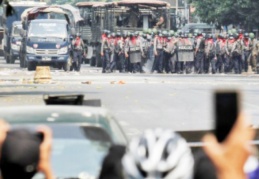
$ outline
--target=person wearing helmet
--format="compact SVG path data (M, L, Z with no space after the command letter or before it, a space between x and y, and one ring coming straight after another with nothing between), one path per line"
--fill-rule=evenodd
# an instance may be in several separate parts
M154 61L154 41L152 33L150 34L148 34L145 42L146 54L145 53L146 58L146 62L144 66L145 66L145 71L147 72L151 72Z
M116 63L113 63L114 66L116 65L117 65L117 69L121 72L119 73L125 73L125 50L124 52L125 41L121 34L122 33L117 33L117 38L115 42L115 57L116 55L115 59L117 60ZM114 67L112 67L114 68L116 67Z
M238 35L240 40L243 40L244 37L243 30L241 29L238 30Z
M244 47L243 45L243 53L244 57L242 59L242 67L246 73L248 70L248 66L249 58L251 54L253 46L251 39L250 40L249 35L250 34L246 33L244 34L244 38L242 39Z
M154 179L191 179L193 175L194 160L190 149L186 141L178 134L170 130L154 129L156 130L146 130L141 136L134 139L129 143L129 148L126 152L122 158L122 162L124 177L126 179L147 179L145 178Z
M242 72L242 58L243 48L243 44L242 40L239 39L239 35L237 34L236 33L234 37L235 39L234 45L231 51L232 57L232 59L234 63L234 68L235 74L241 74Z
M82 60L83 54L84 56L83 50L84 52L84 43L82 39L81 40L81 36L78 32L76 35L76 38L72 41L73 51L73 60L71 69L73 70L73 69L77 71L80 71Z
M100 54L102 58L102 73L107 73L105 72L109 71L110 59L111 49L111 45L110 41L111 37L109 31L106 31L106 37L105 35L102 39L101 50Z
M141 61L141 57L144 56L144 53L141 41L140 41L136 35L136 33L132 33L128 42L125 49L125 55L127 59L129 56L129 61L130 61L132 68L132 73L141 72L141 68L142 69L140 65Z
M160 34L157 36L155 36L154 41L154 51L155 59L151 72L157 71L158 73L162 73L163 71L163 63L164 53L163 48L165 45L165 41L162 35L162 33L158 33Z
M252 52L252 65L254 61L255 65L255 68L254 66L255 70L254 68L255 71L258 75L259 73L259 42L258 40L254 40L254 44Z
M109 72L112 72L118 68L116 68L117 66L117 60L118 60L116 55L115 53L116 39L117 41L116 33L112 32L111 35L111 37L107 40L109 40L110 48L110 59L109 63L108 61L109 65L108 64L109 68L107 68L108 73Z
M152 31L154 35L157 35L158 32L156 28L155 29L154 27Z
M216 52L217 62L216 67L216 71L220 72L218 73L223 73L223 70L226 74L228 66L226 55L226 39L225 39L223 34L219 34L216 43L215 41Z
M233 59L231 51L232 51L235 41L235 39L233 35L234 34L229 34L229 36L226 42L226 53L227 55L226 56L228 65L227 72L225 73L229 73L232 72L234 64L233 63Z
M180 39L178 40L177 47L178 47L177 54L178 57L177 68L178 73L181 74L184 72L184 68L185 66L186 73L190 73L191 68L191 64L189 62L193 61L194 57L193 56L193 46L190 40L189 39L187 34L182 34Z
M195 48L195 69L196 73L201 74L203 73L204 69L204 65L205 49L205 40L201 32L198 32L197 36L195 42L196 40L195 45L196 43Z
M168 36L165 40L166 40L165 42L166 44L164 48L163 47L164 51L164 58L165 72L168 73L172 72L175 67L175 62L174 62L172 57L174 56L176 47L176 42L173 37Z
M205 41L205 52L204 69L204 73L209 73L209 68L211 63L212 74L215 74L216 72L216 63L217 61L215 51L216 50L215 43L214 43L212 34L207 34L207 39Z

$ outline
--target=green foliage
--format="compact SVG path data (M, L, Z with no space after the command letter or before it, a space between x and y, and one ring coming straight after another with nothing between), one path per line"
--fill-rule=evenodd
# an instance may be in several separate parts
M218 22L220 24L225 25L236 24L240 24L248 26L258 26L259 24L259 1L257 0L190 0L196 8L196 14L205 22L210 23L214 23Z

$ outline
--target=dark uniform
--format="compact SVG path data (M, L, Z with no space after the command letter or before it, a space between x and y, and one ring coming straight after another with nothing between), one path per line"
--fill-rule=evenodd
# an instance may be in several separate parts
M165 45L165 41L163 37L161 36L163 35L158 35L160 36L155 36L154 41L154 51L155 59L151 73L152 72L156 71L155 70L159 73L162 73L163 71L163 63L164 53L163 49Z
M226 74L227 73L232 72L234 62L233 61L232 53L231 52L233 48L235 41L234 37L232 36L230 36L228 40L226 42L226 54L227 62L228 66Z
M73 68L77 71L80 71L82 60L83 55L84 43L82 39L81 39L79 34L77 34L76 40L75 38L72 42L73 48L73 55L72 70Z
M117 63L118 61L118 68L120 72L124 73L125 71L126 66L125 65L125 40L121 37L117 40L116 47L116 52L118 60Z
M245 34L245 38L243 40L244 49L243 54L244 52L244 57L242 62L242 66L245 72L249 71L248 70L248 60L251 54L253 45L251 40L249 38L248 34Z
M205 50L205 41L203 37L201 36L200 35L197 39L196 44L195 55L195 59L196 65L195 65L197 69L197 73L203 73L204 67Z
M210 36L207 40L206 38L205 45L205 56L204 71L205 73L209 73L209 68L211 63L211 65L212 73L215 74L216 72L216 66L217 58L215 58L216 56L215 51L216 53L215 45L212 37Z
M242 72L242 59L243 45L242 40L238 39L235 42L231 52L234 64L234 69L236 74L241 74Z
M175 52L175 43L174 39L173 39L170 37L168 37L166 43L166 47L164 47L164 60L165 68L165 72L168 73L172 72L172 67L173 69L172 64L173 66L172 61L172 57Z
M110 56L109 60L110 58L109 65L109 71L112 72L117 69L118 53L116 51L116 42L117 40L114 32L113 34L112 32L111 37L112 38L108 38L108 42L110 47Z
M110 61L110 54L111 52L110 45L108 37L104 36L102 38L101 53L101 55L103 59L102 68L102 72L105 73L110 67L109 68L110 63L109 65Z
M217 60L216 65L216 71L220 72L218 73L227 72L228 64L227 65L226 50L226 41L223 37L223 36L220 35L220 36L217 40L215 44L216 52L216 56Z
M255 60L256 58L256 73L259 74L259 41L254 41L254 46L252 51L252 55Z
M140 65L141 61L141 57L145 55L144 54L141 42L136 36L132 34L131 37L127 43L125 49L126 57L129 56L129 60L132 65L132 72L134 73L139 72L141 71L141 67Z

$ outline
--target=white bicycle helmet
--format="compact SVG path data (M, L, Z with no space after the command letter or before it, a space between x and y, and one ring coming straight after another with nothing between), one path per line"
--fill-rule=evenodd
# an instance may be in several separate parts
M134 139L130 142L129 149L123 157L122 162L126 179L141 179L145 178L154 179L191 179L193 176L193 168L194 162L192 154L190 149L185 140L179 135L170 130L165 130L158 129L154 130L147 130L143 135L138 138Z

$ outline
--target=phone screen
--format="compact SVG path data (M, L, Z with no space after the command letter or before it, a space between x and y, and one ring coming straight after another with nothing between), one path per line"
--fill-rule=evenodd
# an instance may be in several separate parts
M216 116L215 125L215 134L218 141L221 142L225 140L231 130L237 119L239 111L239 108L238 93L233 91L231 92L216 92L215 95L215 118Z

